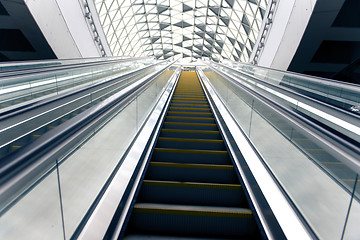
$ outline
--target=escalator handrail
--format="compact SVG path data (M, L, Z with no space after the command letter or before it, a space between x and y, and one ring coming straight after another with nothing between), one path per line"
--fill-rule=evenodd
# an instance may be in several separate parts
M312 76L304 74L293 72L276 69L271 68L262 66L255 65L247 63L242 63L229 60L232 64L238 65L243 65L268 71L272 72L276 72L295 77L300 78L301 78L310 82L319 83L321 83L325 85L329 85L348 89L349 90L353 90L353 87L356 87L360 93L360 89L358 84L351 83L347 82L343 82L338 80L330 79L316 76Z
M297 213L280 188L272 175L263 163L263 160L251 142L226 107L201 69L197 69L199 74L211 99L211 102L215 105L231 134L235 144L241 152L241 157L244 158L251 173L254 177L261 191L272 210L283 232L288 239L312 239L312 234ZM270 229L266 229L267 225L266 221L257 205L257 201L255 197L252 193L252 186L246 186L246 189L250 190L249 194L255 206L255 208L266 233L268 238L272 240ZM234 158L235 162L235 167L240 174L244 171L241 167L236 155L232 150L231 145L230 146L230 152ZM248 184L245 176L244 180L244 184Z
M62 144L67 141L73 136L80 134L86 136L93 132L96 126L101 126L102 122L97 120L105 115L116 106L120 104L124 105L131 100L129 98L148 85L160 74L173 64L172 61L165 66L136 82L128 86L99 104L94 106L86 111L69 120L53 130L48 132L33 142L17 151L5 157L0 164L0 201L6 206L1 206L2 210L7 209L12 199L24 186L18 183L23 179L28 178L32 179L39 178L39 172L44 175L44 172L49 171L63 154L74 148L74 143L66 149L62 148ZM88 126L92 124L90 129Z
M327 107L335 110L342 114L346 114L348 118L349 117L355 117L356 119L360 119L360 116L352 113L353 112L346 111L340 108L328 104L321 101L308 96L297 92L289 88L269 82L262 79L257 78L249 73L246 72L241 70L235 69L232 68L224 64L217 63L213 62L213 64L215 64L219 66L224 67L243 76L245 76L255 81L271 87L275 89L279 89L282 91L292 94L299 97L316 103L321 104ZM359 95L360 93L360 87L359 89ZM355 87L359 87L358 85ZM354 89L353 86L352 89Z
M122 81L126 80L134 75L146 70L154 66L161 64L163 62L159 62L125 73L120 73L114 76L107 80L98 82L89 86L86 86L75 89L43 100L23 106L0 113L0 121L2 121L30 111L32 111L40 107L72 96L98 87L102 85L105 85L115 81L122 79Z
M100 61L87 62L81 63L74 63L62 65L58 65L44 66L33 68L25 69L21 69L10 71L8 72L14 74L6 75L2 76L2 74L7 72L8 71L2 72L0 72L0 81L2 82L8 80L5 78L10 78L21 77L24 75L30 75L35 76L43 74L47 74L53 72L58 73L55 71L65 71L74 68L74 69L87 68L106 64L106 65L110 64L114 64L129 61L142 61L148 59L152 59L149 57L140 57L136 58L125 58L113 59L109 60L105 59Z
M125 222L138 186L145 171L147 163L150 159L152 150L155 145L156 138L160 131L161 124L164 118L177 82L181 73L179 66L169 80L162 94L154 108L149 114L146 120L128 150L127 154L123 156L121 167L115 174L102 197L101 201L86 222L79 231L72 236L72 239L87 239L91 238L98 239L118 239ZM113 217L115 213L120 213L117 217Z
M321 126L314 123L308 119L304 117L298 113L293 109L275 100L268 97L265 97L251 89L243 85L234 79L227 75L225 75L217 69L212 66L208 65L212 70L229 81L233 82L239 87L243 89L252 95L256 99L268 105L268 106L276 111L286 119L293 123L296 127L300 129L313 140L332 153L336 156L342 156L337 158L340 162L341 161L356 173L360 174L360 162L357 160L360 159L360 147L348 141L347 141Z
M311 107L316 104L322 106L322 112L325 114L330 114L337 119L332 119L328 118L327 121L329 121L341 128L343 128L357 135L360 135L360 128L354 124L360 121L360 116L351 112L342 109L328 104L321 101L296 92L296 91L259 79L251 75L231 68L222 64L214 63L212 64L218 65L224 67L256 82L267 86L268 87L301 103L307 102L311 104L305 104ZM318 115L320 118L322 114L319 113ZM332 114L336 112L336 116ZM238 81L235 77L233 79ZM337 122L333 120L335 120L340 120ZM333 113L327 113L332 111ZM355 132L353 131L355 128Z

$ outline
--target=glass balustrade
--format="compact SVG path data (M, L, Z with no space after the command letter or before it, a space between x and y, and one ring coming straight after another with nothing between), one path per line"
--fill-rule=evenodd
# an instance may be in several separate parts
M65 156L53 163L53 167L20 197L0 213L0 239L70 239L77 227L86 216L89 209L94 202L116 167L121 164L121 160L130 144L145 121L163 92L174 70L167 70L160 75L144 90L133 98L128 100L126 104L90 134L82 142L70 149ZM158 71L165 63L157 66L153 71Z
M360 115L360 86L355 84L345 83L334 80L326 79L288 72L281 71L252 65L239 63L228 61L227 65L233 69L250 75L258 79L295 90L300 93L314 98L327 103L355 113Z
M359 185L358 172L354 171L343 156L335 153L331 147L323 144L306 132L283 114L279 114L276 110L264 102L250 94L242 88L210 70L211 69L202 69L216 92L253 145L274 177L288 196L305 221L320 239L355 239L360 235L360 231L357 226L360 219Z

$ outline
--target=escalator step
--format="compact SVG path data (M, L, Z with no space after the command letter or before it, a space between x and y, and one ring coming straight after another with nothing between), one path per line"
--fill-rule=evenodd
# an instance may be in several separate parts
M194 101L196 100L193 101L189 100L172 100L171 103L196 103L201 104L205 104L209 103L205 100L202 101L198 100Z
M185 163L214 164L231 164L231 161L227 151L220 151L198 150L191 150L173 149L155 148L152 158L154 160L162 162L181 162Z
M240 207L238 206L246 207L245 197L241 185L237 184L204 183L196 182L163 181L155 180L144 180L142 184L141 190L138 196L138 202L147 202L158 203L177 204L211 206Z
M180 79L170 103L166 116L137 196L125 234L125 239L232 239L260 239L255 221L246 199L244 191L239 183L238 176L218 128L208 102L195 72L181 72Z
M209 105L207 104L198 104L182 103L171 103L170 107L184 107L199 108L209 108Z
M209 150L226 150L226 148L223 140L205 139L198 139L176 138L164 137L160 137L158 138L157 147L160 148L169 148L186 149L190 149Z
M177 236L171 235L173 236L158 235L140 234L132 234L125 237L124 240L233 240L231 239L235 240L235 238L220 238L206 237L208 238L200 237L191 237ZM243 238L242 238L242 240L248 240Z
M160 136L161 137L181 138L185 138L202 139L208 139L221 140L222 138L219 131L198 130L193 130L175 129L161 129Z
M199 123L215 123L215 119L212 117L195 117L177 116L167 116L165 119L165 121L170 122L182 122Z
M171 105L169 109L172 110L181 110L191 112L195 111L202 112L211 112L210 108L202 108L186 107L173 107Z
M217 131L218 129L216 124L206 123L193 123L175 122L164 122L163 127L164 128L170 129L174 129L193 130L204 130L213 131Z
M234 169L233 165L226 165L204 164L183 163L165 162L156 162L152 161L154 162L150 162L148 169L145 176L145 179L152 180L167 180L172 181L193 182L214 183L212 182L221 183L238 183L238 179Z
M167 116L199 116L197 115L202 116L212 116L212 113L210 112L189 112L173 111L168 111Z
M147 203L138 203L134 205L133 216L129 224L130 229L136 229L136 232L140 233L155 234L171 234L179 236L185 236L224 237L234 237L238 238L250 236L256 231L256 225L251 210L242 208L226 207L182 205Z

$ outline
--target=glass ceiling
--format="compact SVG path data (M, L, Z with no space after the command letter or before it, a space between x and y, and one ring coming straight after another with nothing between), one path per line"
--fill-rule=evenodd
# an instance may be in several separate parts
M107 39L114 56L131 56L135 57L146 56L154 56L159 59L165 59L175 56L175 58L183 58L189 61L204 57L217 61L224 59L246 62L248 61L256 41L266 9L268 0L149 0L94 0Z

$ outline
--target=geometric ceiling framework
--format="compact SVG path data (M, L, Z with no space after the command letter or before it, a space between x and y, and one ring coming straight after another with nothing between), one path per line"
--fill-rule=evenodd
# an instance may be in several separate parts
M102 26L114 56L130 56L134 57L149 56L154 56L158 59L166 59L174 56L189 61L206 57L218 62L224 59L246 62L248 61L256 41L266 10L269 0L160 0L95 0L96 6Z

